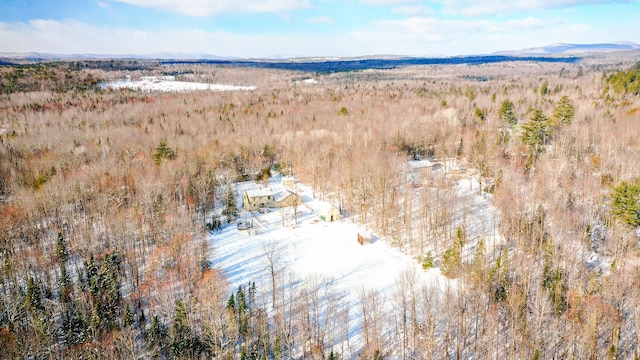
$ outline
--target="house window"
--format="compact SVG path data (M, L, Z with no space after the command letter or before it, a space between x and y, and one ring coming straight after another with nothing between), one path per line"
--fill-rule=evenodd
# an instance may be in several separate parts
M271 200L271 196L269 194L267 197L267 200Z

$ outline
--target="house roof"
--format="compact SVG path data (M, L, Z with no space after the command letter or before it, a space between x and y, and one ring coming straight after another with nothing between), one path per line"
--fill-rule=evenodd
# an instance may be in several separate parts
M295 193L283 187L279 186L280 187L261 188L259 189L247 190L246 193L249 198L272 196L275 201L280 201Z
M324 214L328 213L331 209L332 208L336 208L337 210L337 207L336 207L330 203L321 203L318 207L318 212L319 210L320 214Z
M283 183L286 182L294 182L296 181L295 177L291 176L283 176L281 180Z
M274 196L274 200L279 202L280 201L293 194L291 191L282 189L284 190L282 190L273 194Z
M257 189L247 190L246 193L249 198L262 197L271 196L269 195L274 195L274 191L272 189L268 188L260 188L262 189Z

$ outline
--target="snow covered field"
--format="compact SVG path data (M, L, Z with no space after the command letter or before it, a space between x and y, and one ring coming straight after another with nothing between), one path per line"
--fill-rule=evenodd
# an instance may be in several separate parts
M162 92L176 92L199 91L209 90L210 91L221 91L254 90L256 86L240 86L217 84L212 84L180 81L176 81L174 77L170 76L164 77L141 77L140 80L130 80L130 79L111 82L104 85L104 88L121 89L126 88L140 91L149 92L155 91Z
M239 231L233 222L215 233L210 237L211 261L213 267L220 270L226 275L231 286L230 291L254 281L266 309L272 309L272 284L271 271L272 265L276 274L276 292L286 303L286 298L295 292L293 288L320 281L325 289L330 288L331 293L340 298L342 306L348 310L348 339L349 349L341 349L354 357L363 345L362 299L363 293L374 292L381 301L380 308L383 312L391 313L397 304L398 281L402 276L414 279L416 288L429 288L443 293L448 289L457 287L458 281L446 278L436 267L424 271L415 259L402 253L374 236L371 244L360 245L357 240L357 234L371 234L365 229L361 228L347 219L335 222L325 222L319 219L319 209L327 204L311 198L311 189L301 186L304 203L298 207L298 222L294 225L292 207L285 210L273 209L265 215L256 211L251 214L246 213L243 217L249 223L253 217L254 229ZM237 184L236 192L239 198L246 190L259 186L252 182ZM383 330L387 336L391 336L391 325L385 324Z

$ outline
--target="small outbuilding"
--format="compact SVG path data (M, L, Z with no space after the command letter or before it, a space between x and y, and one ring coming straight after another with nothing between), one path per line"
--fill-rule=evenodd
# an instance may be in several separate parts
M373 242L373 238L372 235L368 234L364 234L358 233L357 236L357 240L360 245L365 245L370 244Z
M325 204L324 206L320 207L319 211L320 213L320 218L327 222L331 222L340 220L341 219L341 215L339 209L334 206L330 204Z
M289 189L293 189L295 185L296 181L296 180L294 177L290 176L283 176L282 179L282 185L287 188Z
M247 230L253 228L253 222L250 218L249 220L245 219L237 219L236 221L238 230Z

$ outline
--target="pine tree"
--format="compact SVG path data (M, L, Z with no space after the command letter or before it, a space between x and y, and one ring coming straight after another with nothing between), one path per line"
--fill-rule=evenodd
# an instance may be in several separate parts
M58 259L61 263L67 263L69 255L68 252L64 238L61 232L59 232L57 237L56 250L56 255Z
M449 277L453 278L457 276L462 265L461 250L460 242L454 241L451 247L446 250L443 256L442 264L441 269L442 273Z
M612 213L622 222L632 227L640 226L640 180L638 180L634 183L629 183L625 181L614 187L611 196Z
M150 349L155 358L165 358L167 354L166 355L167 327L162 323L156 314L152 319L151 323L148 327L145 333L145 336L147 343L148 348Z
M128 327L133 325L134 324L134 320L133 313L129 304L127 304L123 315L123 327Z
M120 314L120 309L122 299L120 289L120 259L117 254L114 253L105 255L105 258L97 264L92 255L89 261L85 263L85 275L84 280L88 287L89 292L91 296L91 301L93 305L91 319L90 323L97 335L105 331L110 331L119 327L118 319Z
M63 340L67 345L72 346L78 345L83 343L90 339L89 325L81 313L77 310L76 305L72 303L68 307L63 316L62 329L62 334Z
M456 150L456 157L459 158L463 155L464 147L463 138L460 138L460 140L458 146Z
M575 113L575 109L573 104L571 100L565 94L560 100L558 104L555 108L553 112L553 120L556 125L565 124L570 124L574 117Z
M169 147L165 141L161 141L154 154L154 161L156 165L160 165L162 159L166 159L170 160L175 159L176 155L175 151L171 148Z
M514 104L508 98L502 102L501 107L498 114L500 119L504 124L510 128L513 128L517 123L517 119L514 112Z
M550 260L546 258L543 273L542 286L548 293L554 307L554 311L556 315L560 315L567 309L567 294L568 288L566 284L565 274L558 268L554 268L549 264Z
M201 243L200 250L200 254L199 267L202 274L203 274L208 270L211 268L208 257L209 255L209 248L207 239L205 237Z
M540 95L545 96L549 94L550 92L548 81L545 81L540 88Z
M177 357L186 354L189 350L193 350L192 331L188 324L188 315L186 306L182 300L178 299L176 302L174 315L171 330L171 337L172 339L170 347L171 354Z
M59 293L60 299L64 302L69 302L71 299L71 281L65 264L62 264L60 270L60 277L58 281L59 285Z
M523 126L523 131L521 139L524 144L530 147L532 154L536 155L542 152L545 146L550 142L552 135L552 128L547 115L546 117L540 109L535 109L533 114L529 122Z
M25 307L30 311L40 311L44 310L42 293L39 287L36 283L33 277L30 277L28 281L26 293L24 303Z
M228 187L224 205L225 206L222 212L222 215L226 216L228 223L232 221L237 217L238 211L237 203L234 195L230 188Z
M227 309L232 311L235 312L236 307L235 303L234 294L232 293L229 298L227 304Z

